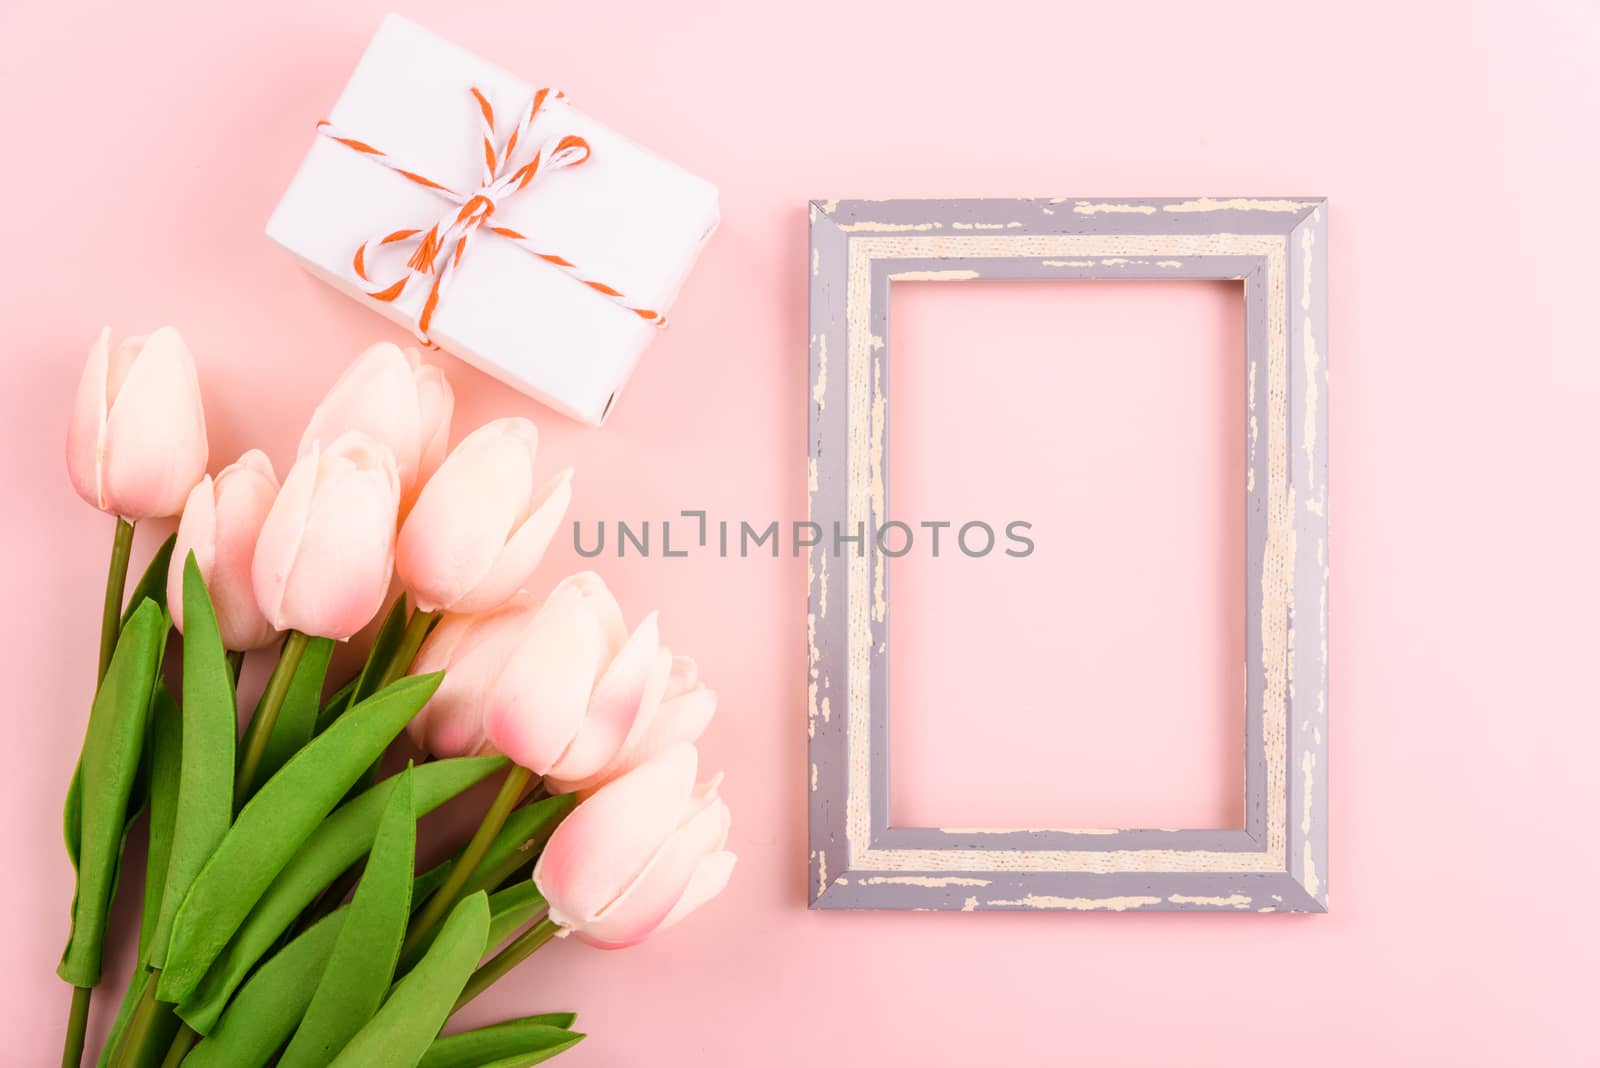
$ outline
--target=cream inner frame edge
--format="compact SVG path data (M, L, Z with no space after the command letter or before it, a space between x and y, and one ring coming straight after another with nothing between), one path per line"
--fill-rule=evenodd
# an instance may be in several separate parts
M871 592L867 553L852 554L848 566L847 628L850 665L847 704L850 787L845 807L852 868L884 871L1281 872L1286 869L1288 798L1287 774L1288 606L1292 598L1294 537L1289 486L1287 360L1287 238L1277 235L1208 234L1200 235L1028 235L857 237L850 242L848 266L848 525L881 523L883 515L883 419L871 410L874 382L880 378L883 342L869 328L872 259L960 257L972 259L1041 256L1105 258L1127 256L1261 255L1266 259L1268 523L1260 596L1263 665L1266 677L1263 738L1267 773L1267 838L1264 852L1181 850L965 850L958 854L937 850L873 849L870 844L870 726Z

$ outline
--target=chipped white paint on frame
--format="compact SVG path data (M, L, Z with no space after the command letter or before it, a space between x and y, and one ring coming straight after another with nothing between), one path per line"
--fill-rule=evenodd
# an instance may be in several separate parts
M1222 200L1204 197L1173 204L1164 205L1163 211L1175 213L1234 211L1253 211L1290 213L1299 212L1312 207L1316 202L1279 199L1263 199L1233 198Z
M1153 215L1156 210L1154 205L1123 202L1115 202L1099 203L1080 201L1074 204L1073 209L1074 213L1084 215L1093 215L1101 213L1116 213Z
M813 401L819 410L824 409L828 374L827 334L818 334L815 340L816 356L816 368L812 393Z
M1204 896L1175 894L1168 896L1167 900L1172 903L1179 904L1194 904L1205 905L1218 908L1227 908L1244 909L1249 907L1254 903L1254 899L1244 894L1234 894L1226 897L1218 896Z
M940 228L942 224L932 222L909 224L901 224L859 221L847 224L838 224L838 228L845 232L865 231L882 232L890 232L927 231Z
M941 888L954 886L971 887L979 887L991 885L991 880L962 876L869 876L858 881L863 885L905 885L929 888Z
M845 798L846 838L852 860L867 849L870 842L870 800L868 794L870 775L870 692L871 632L869 618L869 561L867 552L848 553L845 584L847 669L845 717L848 759L847 793ZM847 528L851 532L864 527L871 508L870 431L872 359L870 260L860 240L850 241L846 272L847 484L845 489Z
M889 274L889 280L894 281L958 281L978 279L980 275L978 271L967 269L952 269L950 270L931 270L907 271Z
M988 901L990 907L1019 907L1023 908L1080 911L1125 911L1163 903L1161 897L1130 895L1104 898L1070 897L1031 894L1019 899Z

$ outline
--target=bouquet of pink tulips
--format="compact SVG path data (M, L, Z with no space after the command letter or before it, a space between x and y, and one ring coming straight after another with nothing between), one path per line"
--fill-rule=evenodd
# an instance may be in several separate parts
M446 455L454 398L441 370L388 343L363 352L316 410L281 486L266 455L252 449L212 478L195 365L179 334L169 327L113 346L102 332L83 375L67 440L68 469L78 494L116 519L94 698L63 824L78 883L59 975L75 989L62 1064L79 1065L115 892L139 882L122 870L124 838L146 811L149 842L135 965L100 1065L518 1067L543 1062L581 1040L570 1011L537 1015L440 1037L452 1014L555 936L620 949L676 922L724 888L735 860L725 848L730 816L713 780L697 785L696 742L716 708L691 659L670 654L653 613L629 633L617 602L595 574L572 575L540 602L525 591L570 502L571 471L535 480L536 428L525 419L502 419L474 430ZM473 836L442 864L417 872L417 818L496 774L502 784ZM404 590L383 618L361 671L340 686L327 682L332 651L382 613L396 574ZM136 522L182 514L130 597L123 597ZM240 739L236 683L246 653L276 645L279 656ZM380 779L381 757L403 731L430 757Z

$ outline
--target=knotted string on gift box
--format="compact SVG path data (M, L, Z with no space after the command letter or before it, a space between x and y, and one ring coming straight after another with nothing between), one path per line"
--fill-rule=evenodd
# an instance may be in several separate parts
M510 241L649 322L665 327L666 319L660 312L635 305L616 288L586 275L577 265L557 254L539 248L517 230L489 223L500 203L531 185L537 176L586 163L592 152L585 138L570 134L547 140L527 163L513 167L514 156L533 122L547 104L565 100L565 93L545 88L536 91L502 146L496 146L494 109L482 91L474 86L470 91L480 110L483 148L483 175L478 189L465 194L403 167L377 147L338 132L326 119L318 124L318 133L368 157L459 206L426 229L401 229L363 243L353 255L353 269L372 299L387 303L399 300L414 280L428 279L429 290L412 328L420 340L432 346L429 333L433 315L474 235L484 229ZM369 272L376 254L392 246L403 248L415 244L402 275L387 283L375 280Z

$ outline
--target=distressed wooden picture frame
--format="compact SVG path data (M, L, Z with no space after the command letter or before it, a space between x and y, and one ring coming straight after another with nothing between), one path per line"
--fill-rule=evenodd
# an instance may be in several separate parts
M829 201L810 206L810 518L822 532L809 552L809 887L812 908L881 909L1325 912L1328 874L1327 795L1327 211L1321 199L1065 199ZM872 533L888 521L889 294L895 280L1157 279L1243 280L1246 323L1246 546L1245 827L1237 829L967 830L889 825L888 567ZM836 529L847 538L864 529L866 537L837 554Z

